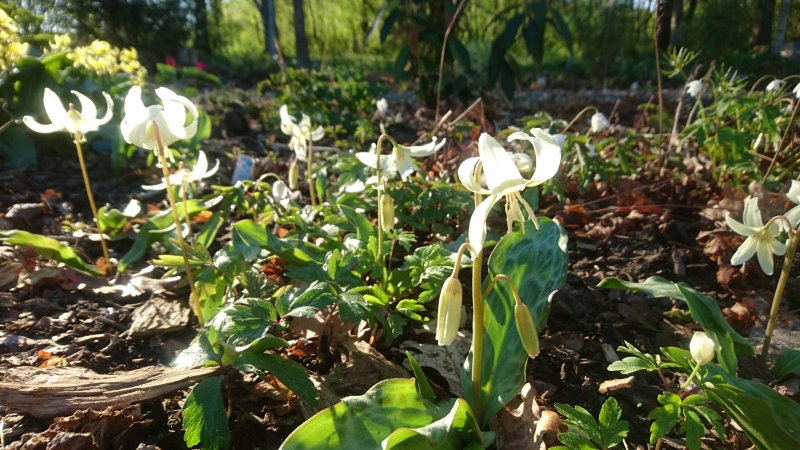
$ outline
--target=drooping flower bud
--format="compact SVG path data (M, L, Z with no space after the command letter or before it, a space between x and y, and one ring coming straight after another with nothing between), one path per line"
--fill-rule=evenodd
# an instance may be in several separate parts
M299 170L296 157L292 162L289 168L288 179L290 189L293 190L297 189L298 178Z
M451 344L455 338L460 324L462 304L462 287L458 279L451 276L446 279L441 290L439 299L438 314L436 332L436 338L438 345L443 346Z
M591 132L596 133L600 132L610 127L612 125L608 119L603 113L597 112L591 118Z
M538 333L533 318L529 309L524 303L516 302L514 310L514 314L516 327L524 348L530 357L533 358L539 354L539 346Z
M393 228L395 217L395 208L393 200L391 196L383 192L380 197L379 210L380 225L384 232L389 232Z
M693 358L697 363L699 365L704 365L712 361L715 355L715 342L703 332L695 332L690 343L690 352Z

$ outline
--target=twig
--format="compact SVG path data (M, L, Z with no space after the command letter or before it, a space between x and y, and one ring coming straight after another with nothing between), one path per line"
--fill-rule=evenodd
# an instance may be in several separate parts
M435 118L438 120L440 108L442 82L444 61L445 57L446 47L449 36L460 14L464 8L468 0L461 0L459 5L445 32L440 56L438 80L435 114Z

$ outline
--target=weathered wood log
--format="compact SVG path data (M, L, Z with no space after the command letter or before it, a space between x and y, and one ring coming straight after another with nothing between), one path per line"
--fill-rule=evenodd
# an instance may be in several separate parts
M180 389L186 388L203 379L220 372L220 368L179 369L153 366L120 373L108 374L98 374L88 369L77 367L52 367L44 369L19 367L9 370L0 385L0 406L19 413L39 418L50 418L69 414L82 409L104 409L110 406L119 408L160 397Z

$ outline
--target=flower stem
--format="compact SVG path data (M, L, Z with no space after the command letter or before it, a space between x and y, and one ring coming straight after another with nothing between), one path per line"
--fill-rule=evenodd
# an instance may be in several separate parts
M379 209L378 218L378 232L376 257L380 261L382 284L385 284L387 276L385 262L383 252L383 242L384 238L383 233L382 215L380 213L381 196L385 188L381 173L381 154L383 141L388 138L388 134L382 134L377 141L376 150L376 163L377 189L377 204Z
M104 236L101 224L98 218L98 214L91 187L85 163L80 140L76 138L74 140L84 183L94 220L98 228L100 235L100 241L105 261L109 268L111 263L110 261L109 252Z
M308 145L307 162L307 178L309 186L311 202L312 207L316 207L317 203L316 190L315 183L313 177L313 172L312 168L313 162L313 141L309 139Z
M796 231L790 231L790 236L781 273L774 295L769 316L763 345L761 355L762 359L767 357L780 303L792 268L793 260L800 238L800 234Z
M683 385L680 389L677 394L679 396L686 390L693 380L697 375L701 366L700 364L696 364L689 376Z
M189 261L187 245L182 235L182 227L174 196L172 185L169 179L170 173L169 174L168 162L165 153L166 149L162 142L159 130L156 125L155 134L157 145L156 152L160 161L161 166L166 187L167 196L175 225L179 246L181 251L188 282L191 291L190 300L191 306L198 319L200 327L204 327L204 321L203 314L198 295L195 288L194 278Z
M472 332L473 336L472 351L471 384L472 382L472 408L476 417L480 418L482 415L481 394L482 388L482 378L481 374L484 343L483 327L484 319L484 305L481 287L482 269L482 259L483 251L481 250L473 256L472 275L472 285L473 317ZM479 194L475 194L475 206L479 205L482 199Z

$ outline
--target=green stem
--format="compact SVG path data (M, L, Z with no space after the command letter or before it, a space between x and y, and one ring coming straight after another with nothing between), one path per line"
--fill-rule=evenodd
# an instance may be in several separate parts
M383 233L382 218L380 212L381 196L385 187L383 183L383 179L381 173L381 154L383 141L390 137L386 134L382 134L377 141L376 150L376 161L377 191L378 219L378 223L377 258L380 262L381 268L381 282L384 286L387 278L385 261L383 253L383 242L384 238Z
M310 194L311 202L312 207L316 207L317 203L315 184L313 177L313 172L312 168L313 160L313 142L310 138L308 142L307 165L307 178L309 185Z
M700 364L696 364L693 370L689 376L686 381L680 389L677 394L679 396L683 393L697 375L701 366Z
M73 136L85 187L87 195L95 223L97 225L100 236L100 241L105 261L109 268L111 263L110 261L109 252L103 233L102 227L98 218L98 214L89 179L80 142L77 136Z
M162 142L159 129L154 123L155 131L155 136L157 144L156 150L161 166L166 187L167 195L174 222L176 226L176 232L190 289L191 293L190 300L191 305L198 319L201 328L204 328L204 322L203 313L195 287L194 279L190 264L189 265L188 249L182 235L182 227L174 196L173 188L169 179L169 174L168 162L165 153L166 149Z
M482 255L483 253L482 248L478 253L473 256L472 275L472 285L473 317L472 332L473 336L472 355L471 381L472 385L472 408L476 417L481 417L482 413L481 397L482 379L481 368L482 370L482 359L484 344L483 326L484 320L484 305L481 288L482 268ZM479 205L482 200L480 194L475 194L475 206Z
M595 112L599 112L597 108L593 106L590 106L586 107L575 115L573 119L561 130L561 133L564 133L572 127L582 115L589 111L594 110Z
M792 268L793 260L800 238L800 234L796 231L791 231L784 262L779 280L774 295L768 320L766 332L761 355L762 359L767 357L780 303Z

